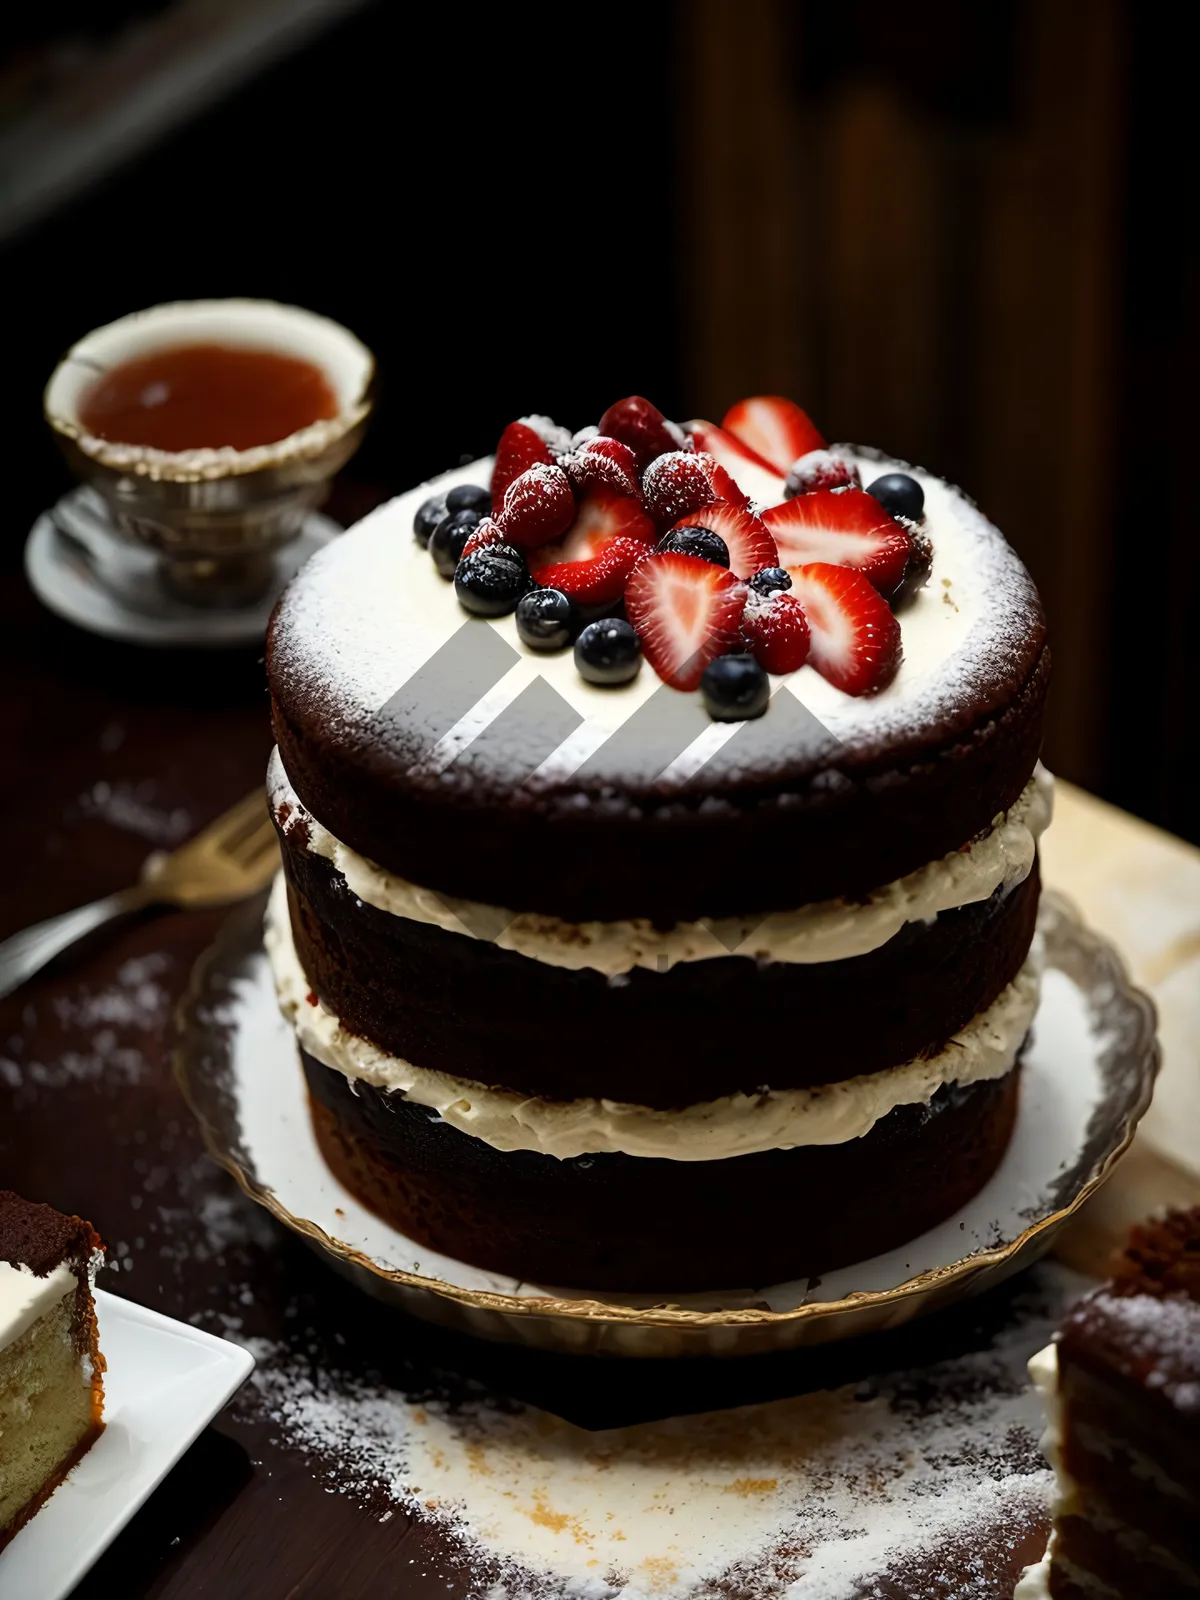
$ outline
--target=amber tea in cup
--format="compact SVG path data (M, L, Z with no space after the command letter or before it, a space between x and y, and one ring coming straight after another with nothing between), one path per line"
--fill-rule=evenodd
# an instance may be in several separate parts
M82 397L77 408L80 423L92 437L173 452L204 448L245 450L275 442L338 413L338 400L325 371L309 360L270 349L210 343L172 345L122 361L101 375Z

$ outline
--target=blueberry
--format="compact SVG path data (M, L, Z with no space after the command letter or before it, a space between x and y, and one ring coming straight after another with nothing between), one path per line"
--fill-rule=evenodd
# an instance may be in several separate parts
M445 578L452 578L467 539L482 519L477 512L464 510L448 513L436 527L429 544L429 549L438 572Z
M695 556L727 569L731 566L728 545L718 534L705 527L685 527L672 530L659 543L655 549L659 552L673 552Z
M906 474L897 472L883 475L872 482L866 491L878 501L891 516L902 516L914 521L919 520L924 512L924 493L918 481Z
M437 495L428 499L421 504L415 516L413 526L414 536L421 545L428 546L432 535L438 525L447 516L447 495Z
M760 570L750 577L749 586L758 593L765 596L790 589L792 585L792 580L787 570L780 567L767 567Z
M575 663L582 677L591 684L614 686L630 681L636 676L641 664L641 649L635 630L629 622L621 618L608 617L591 622L580 633L575 645L574 654Z
M576 609L569 597L559 590L551 588L534 589L523 596L516 609L516 629L521 641L532 649L542 651L558 651L570 644L578 626Z
M501 616L513 611L529 585L529 577L521 554L509 545L493 545L477 549L459 562L454 577L456 595L465 609L478 616Z
M707 710L714 720L730 722L757 718L767 710L770 694L769 677L753 656L738 654L718 657L705 668L700 687Z
M445 495L445 504L449 512L468 510L476 512L482 517L490 514L492 509L492 498L489 490L479 485L467 484L454 487Z

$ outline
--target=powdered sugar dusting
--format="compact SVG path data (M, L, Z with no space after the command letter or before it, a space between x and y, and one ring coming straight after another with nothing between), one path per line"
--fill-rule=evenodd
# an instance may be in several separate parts
M1023 1368L1081 1282L1060 1269L1044 1268L1017 1303L1017 1316L989 1348L923 1368L785 1400L592 1432L540 1410L479 1396L464 1403L409 1395L313 1366L273 1343L256 1341L251 1403L274 1421L284 1439L310 1457L330 1487L438 1524L489 1600L529 1600L568 1595L580 1600L697 1600L735 1592L762 1600L850 1600L887 1574L936 1571L951 1541L964 1537L968 1569L989 1543L1006 1548L1043 1523L1051 1479L1036 1444L1041 1415ZM975 1594L969 1569L952 1590L922 1585L911 1592Z
M1200 1416L1200 1304L1186 1295L1114 1294L1103 1290L1089 1308L1089 1317L1098 1316L1108 1338L1119 1337L1122 1349L1133 1362L1150 1364L1146 1387L1161 1392L1176 1408Z
M169 990L160 980L174 964L166 953L154 953L123 961L112 984L100 990L80 988L52 999L54 1017L65 1035L85 1034L87 1044L62 1049L51 1061L21 1059L21 1039L10 1040L10 1055L0 1056L0 1081L12 1089L35 1095L38 1089L59 1089L71 1083L105 1081L110 1084L137 1084L152 1073L148 1055L156 1049L172 1002ZM145 1050L138 1038L144 1036Z
M928 531L935 549L933 580L900 615L905 660L893 684L878 696L857 699L840 693L807 666L786 679L791 690L843 744L839 759L897 735L912 734L947 720L965 727L978 715L980 698L990 704L1000 684L1025 677L1035 655L1030 643L1041 623L1036 593L1020 561L997 531L961 492L919 469L911 469L925 488ZM428 555L412 538L412 517L423 498L459 483L489 481L490 458L445 475L383 506L311 560L287 590L274 628L272 681L320 706L343 733L369 726L372 717L467 621L450 584L438 576ZM492 627L569 704L602 739L631 716L659 685L647 670L622 689L600 689L581 680L570 654L534 657L518 639L512 616L477 624ZM870 452L839 445L867 480L905 464L871 457ZM569 789L573 769L568 763L554 782Z

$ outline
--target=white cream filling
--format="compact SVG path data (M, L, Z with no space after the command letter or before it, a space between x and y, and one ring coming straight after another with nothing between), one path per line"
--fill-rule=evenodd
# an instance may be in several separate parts
M739 955L761 960L810 964L860 956L885 945L907 922L930 921L942 912L988 899L998 888L1023 882L1034 864L1038 839L1052 817L1053 779L1040 765L1014 806L997 815L988 834L857 901L837 899L765 916L681 923L662 931L643 919L577 923L535 913L518 913L444 896L414 884L368 860L338 840L302 806L274 750L267 780L275 812L289 806L288 823L300 818L307 833L307 849L331 863L359 899L387 913L471 937L493 937L497 946L557 967L595 970L614 978L639 967L662 972L681 962Z
M68 1265L60 1264L44 1277L36 1275L26 1266L0 1262L0 1349L5 1348L19 1338L44 1315L78 1287L75 1274Z
M937 1056L821 1087L739 1093L669 1111L597 1098L556 1101L530 1097L414 1066L350 1031L313 994L294 947L282 876L276 880L266 918L265 943L274 973L280 1005L306 1052L348 1078L404 1094L411 1100L436 1111L445 1122L503 1151L526 1150L562 1158L615 1151L635 1156L701 1161L801 1146L837 1144L859 1137L899 1105L928 1103L945 1082L969 1083L1001 1077L1011 1069L1037 1007L1041 972L1040 940L1017 976L988 1009L975 1017Z
M1055 1474L1056 1484L1051 1510L1054 1521L1077 1508L1079 1487L1063 1467L1061 1408L1058 1393L1057 1347L1052 1343L1033 1355L1028 1362L1029 1375L1041 1398L1047 1424L1040 1440L1041 1448ZM1049 1581L1054 1536L1052 1531L1045 1555L1041 1561L1025 1568L1014 1594L1014 1600L1049 1600Z

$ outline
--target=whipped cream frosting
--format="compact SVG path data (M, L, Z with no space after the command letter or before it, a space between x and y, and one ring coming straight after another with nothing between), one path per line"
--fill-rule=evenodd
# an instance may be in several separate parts
M1029 1375L1041 1398L1046 1418L1046 1427L1040 1441L1043 1452L1055 1472L1056 1486L1051 1511L1055 1519L1070 1512L1078 1494L1078 1487L1062 1464L1061 1410L1058 1395L1057 1347L1052 1343L1031 1357L1028 1363ZM1014 1600L1050 1600L1049 1580L1054 1538L1052 1531L1045 1555L1041 1561L1025 1568L1014 1594Z
M880 948L908 922L933 920L939 913L987 899L1001 886L1013 887L1027 877L1036 856L1037 841L1051 819L1053 780L1041 765L1014 806L996 817L988 834L857 901L831 900L760 918L706 920L659 930L645 920L573 923L538 913L520 913L455 899L414 884L373 863L338 840L308 812L292 788L276 748L269 764L268 783L273 808L287 830L302 824L309 851L329 861L359 899L387 913L472 937L487 937L503 948L557 967L595 970L614 978L637 967L663 972L681 962L738 955L765 961L816 963L851 958Z
M635 1156L700 1161L802 1146L842 1143L860 1136L899 1105L929 1102L945 1082L969 1083L1001 1077L1011 1069L1038 1004L1042 961L1039 941L1017 976L988 1009L975 1017L937 1056L821 1087L736 1094L669 1111L595 1098L553 1101L511 1092L414 1066L350 1031L315 997L295 950L282 875L276 881L267 912L264 936L281 1006L305 1051L346 1077L402 1094L437 1112L445 1122L503 1151L524 1150L565 1158L613 1151Z
M75 1273L68 1265L60 1264L45 1276L37 1276L27 1266L0 1262L0 1349L5 1348L23 1335L38 1320L78 1287Z

